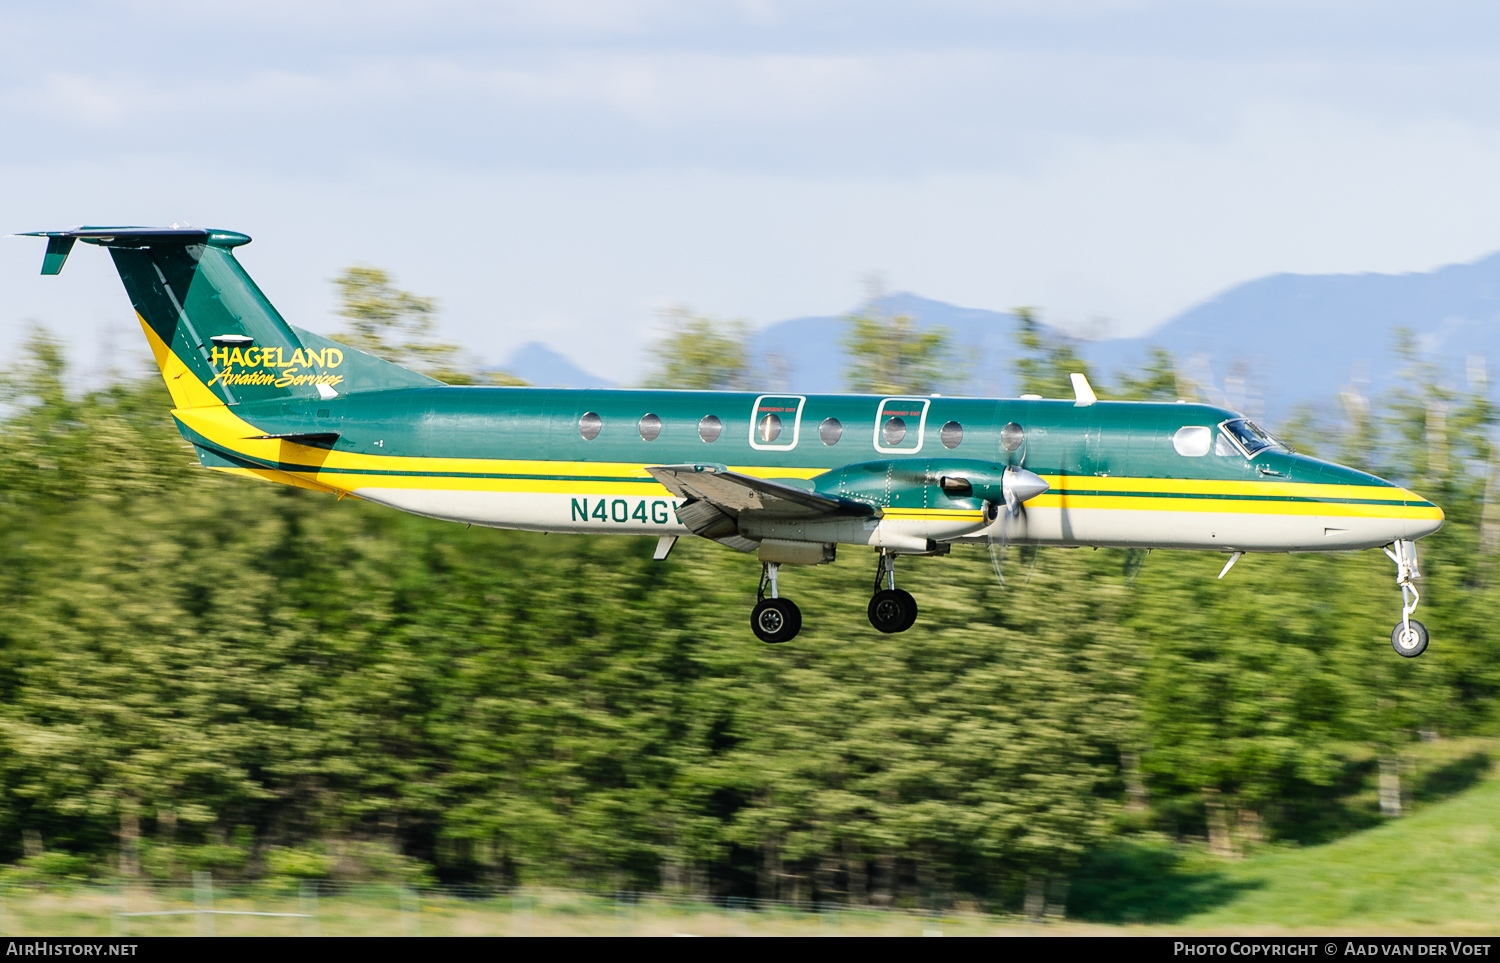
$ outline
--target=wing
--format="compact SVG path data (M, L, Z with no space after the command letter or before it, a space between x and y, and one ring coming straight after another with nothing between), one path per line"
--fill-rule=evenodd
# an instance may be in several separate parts
M715 540L744 552L754 551L759 543L739 535L737 520L742 513L751 512L786 518L813 518L835 515L866 517L877 514L874 506L849 499L817 493L783 483L732 472L723 466L697 464L647 467L646 471L676 496L685 500L677 509L678 518L695 534Z

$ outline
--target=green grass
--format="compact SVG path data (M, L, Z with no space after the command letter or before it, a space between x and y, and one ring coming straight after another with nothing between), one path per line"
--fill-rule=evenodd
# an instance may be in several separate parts
M1319 846L1266 847L1244 859L1211 858L1202 847L1144 837L1096 855L1074 880L1069 900L1071 919L1030 925L1014 917L953 912L931 917L869 910L810 913L785 908L762 912L733 912L688 901L648 900L635 906L581 893L544 891L471 900L431 894L405 902L393 886L366 885L310 904L292 890L262 884L224 885L217 892L217 909L315 913L318 919L218 916L210 925L218 935L671 935L919 935L925 932L980 935L1024 932L1163 933L1181 932L1272 933L1296 930L1366 934L1378 932L1500 933L1500 777L1491 766L1500 741L1469 739L1412 747L1403 776L1415 808L1411 814ZM192 908L192 888L84 885L41 888L0 887L0 930L6 935L188 935L210 924L195 917L121 917L120 913ZM1354 805L1375 807L1374 793Z
M1261 847L1246 859L1213 858L1199 845L1180 845L1159 837L1124 841L1092 857L1075 880L1069 903L1075 921L1221 931L1308 929L1380 930L1447 929L1500 932L1500 781L1491 764L1497 748L1493 740L1469 739L1414 746L1404 755L1403 774L1408 800L1415 804L1407 815L1321 845ZM1379 820L1374 787L1343 804L1365 821Z
M1224 867L1221 877L1235 895L1221 905L1185 916L1180 922L1189 928L1219 929L1270 926L1285 928L1376 925L1393 926L1473 923L1500 930L1500 780L1489 779L1451 799L1425 807L1411 815L1332 843L1293 851L1268 852Z

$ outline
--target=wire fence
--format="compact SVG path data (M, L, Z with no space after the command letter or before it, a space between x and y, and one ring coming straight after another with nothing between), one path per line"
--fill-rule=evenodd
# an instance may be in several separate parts
M0 936L125 936L178 935L383 936L714 935L936 935L980 932L1026 924L1022 918L962 910L938 911L819 902L630 892L603 893L561 889L470 886L413 886L397 883L362 883L322 880L223 881L197 872L191 880L92 882L13 882L0 884Z

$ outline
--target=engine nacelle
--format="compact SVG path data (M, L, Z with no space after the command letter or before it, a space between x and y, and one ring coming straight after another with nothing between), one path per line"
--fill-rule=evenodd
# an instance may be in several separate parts
M864 501L886 508L932 508L955 507L980 508L984 503L1005 508L1013 514L1027 501L1047 491L1050 487L1044 479L1027 469L968 459L911 459L869 462L843 467L812 479L816 491Z

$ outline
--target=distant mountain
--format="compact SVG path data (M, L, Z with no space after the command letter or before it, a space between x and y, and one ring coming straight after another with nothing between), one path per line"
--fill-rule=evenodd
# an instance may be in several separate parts
M1411 329L1421 359L1436 365L1449 383L1488 391L1487 362L1500 358L1500 252L1469 264L1451 265L1426 273L1327 275L1280 274L1243 283L1171 319L1145 337L1084 342L1079 348L1104 385L1146 363L1149 347L1161 346L1176 356L1180 368L1213 399L1274 421L1302 403L1328 403L1351 382L1376 395L1395 386L1404 364L1395 354L1396 328ZM904 292L883 298L878 305L888 313L913 315L923 327L941 325L949 330L956 349L956 371L943 390L955 394L1010 395L1019 392L1012 371L1016 319L1012 314L957 307ZM809 317L780 322L761 331L753 344L768 383L799 391L841 390L847 361L839 342L844 323L837 317Z
M1252 412L1262 407L1273 420L1299 403L1331 399L1341 387L1355 382L1377 395L1396 385L1403 365L1393 350L1398 326L1412 330L1421 358L1438 365L1448 382L1488 390L1487 362L1500 357L1500 252L1469 264L1445 266L1431 272L1400 274L1304 275L1280 274L1241 284L1175 317L1146 337L1095 342L1087 346L1087 356L1105 371L1140 365L1150 344L1166 347L1196 380L1218 386L1230 404Z
M954 373L941 387L945 393L993 396L1014 393L1011 360L1014 355L1015 316L1007 313L959 307L908 293L896 293L877 300L878 309L893 315L910 315L922 328L946 327L954 347ZM767 385L774 390L809 392L833 392L845 390L845 373L849 362L840 341L847 325L844 316L802 317L776 323L757 332L751 343L751 353Z
M530 342L518 348L500 368L515 375L532 385L542 387L557 387L602 388L613 387L612 381L586 372L565 356L539 342Z
M1421 358L1437 365L1449 383L1488 389L1487 362L1500 357L1500 256L1499 252L1469 264L1449 265L1427 273L1324 275L1279 274L1243 283L1169 320L1145 337L1086 342L1080 347L1103 387L1116 380L1121 370L1139 369L1152 345L1164 347L1176 357L1180 368L1213 399L1275 422L1303 403L1330 403L1342 387L1354 383L1376 396L1396 385L1403 364L1393 350L1398 327L1412 330ZM1016 318L1008 313L962 307L899 292L878 300L881 311L913 316L921 327L946 327L955 349L953 373L939 389L948 394L1003 396L1019 393L1013 372ZM756 381L770 391L829 392L844 390L847 358L840 341L846 327L842 316L810 316L778 322L756 332L750 346ZM518 350L506 367L535 385L606 386L609 382L580 370L561 354L534 342Z

